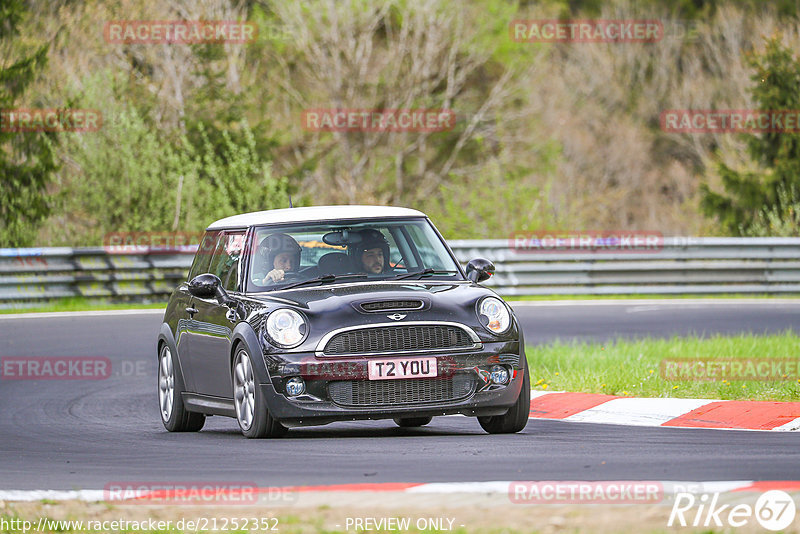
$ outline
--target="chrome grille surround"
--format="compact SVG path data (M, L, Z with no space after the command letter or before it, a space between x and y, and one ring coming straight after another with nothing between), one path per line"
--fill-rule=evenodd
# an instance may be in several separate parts
M480 339L472 329L463 324L448 322L409 321L404 323L383 323L353 326L331 331L320 340L316 348L316 355L322 357L366 356L398 354L450 352L481 349L482 345ZM337 336L344 336L339 349L331 350L330 345L337 342ZM426 334L435 336L433 340L419 339ZM352 351L354 343L359 350ZM408 339L400 339L404 334Z

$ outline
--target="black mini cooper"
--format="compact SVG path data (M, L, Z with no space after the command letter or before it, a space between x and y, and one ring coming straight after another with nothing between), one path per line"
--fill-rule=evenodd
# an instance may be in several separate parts
M509 306L492 291L478 284L493 275L494 265L485 259L473 259L463 270L440 234L424 214L412 209L364 206L332 206L273 210L228 217L209 226L197 251L187 280L172 293L158 337L158 394L162 421L169 431L200 431L208 414L235 417L244 435L253 438L281 436L290 427L346 420L391 418L403 428L429 424L433 416L456 414L475 416L488 433L511 433L523 430L529 417L530 383L521 328Z

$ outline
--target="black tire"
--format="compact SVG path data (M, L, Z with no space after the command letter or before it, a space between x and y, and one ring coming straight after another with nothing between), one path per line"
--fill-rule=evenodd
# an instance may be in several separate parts
M258 386L248 351L241 345L237 348L232 369L232 376L234 403L237 421L244 436L252 439L273 438L285 435L288 429L271 417L261 390ZM251 410L251 418L247 419L246 410ZM245 403L253 402L251 408L245 408ZM248 383L248 387L240 387Z
M182 400L182 394L185 390L185 386L177 359L165 342L159 350L158 369L158 380L159 408L162 422L167 430L171 432L195 432L201 430L206 420L205 414L187 411ZM171 379L171 398L167 392L169 388Z
M405 417L403 418L394 418L394 422L400 427L406 428L419 427L426 425L432 421L432 417Z
M522 387L520 394L516 402L509 410L506 414L496 416L478 417L479 424L488 433L493 434L516 433L524 429L527 424L530 412L530 380L527 360L525 360L523 372L524 372Z

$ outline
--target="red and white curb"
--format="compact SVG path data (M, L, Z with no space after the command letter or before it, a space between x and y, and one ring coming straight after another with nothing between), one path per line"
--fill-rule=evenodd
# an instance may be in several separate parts
M776 489L788 492L800 492L800 481L603 481L599 482L581 481L485 481L481 482L415 483L385 483L282 487L267 487L255 488L255 493L273 494L277 492L288 493L337 492L368 492L422 494L510 494L518 484L558 485L583 484L601 484L606 487L613 486L655 484L662 488L664 497L669 497L681 492L703 493L718 492L763 492ZM110 499L108 491L101 490L0 490L0 501L11 502L28 502L44 500L55 501L65 501L74 500L92 502L114 501L123 504L127 501L146 501L149 497L146 492L139 494L135 498L126 500ZM169 498L162 492L155 494L155 504L162 504ZM214 496L220 496L226 492L218 492ZM179 494L175 500L181 500Z
M582 393L531 391L531 418L554 419L575 422L599 423L620 425L750 430L786 431L800 430L800 402L741 401L730 400L622 397L610 395Z

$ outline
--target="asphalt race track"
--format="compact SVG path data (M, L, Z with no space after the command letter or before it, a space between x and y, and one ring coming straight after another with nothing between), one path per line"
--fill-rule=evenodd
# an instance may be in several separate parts
M247 440L240 435L235 419L212 417L199 434L169 434L161 424L157 408L155 338L161 313L92 313L42 317L0 317L0 357L27 356L104 356L112 361L112 376L104 380L1 380L0 389L0 489L101 489L107 484L126 481L244 481L264 486L337 484L375 482L428 482L506 480L800 480L800 433L628 427L532 420L522 434L495 436L485 434L474 419L462 417L439 418L423 429L399 429L390 421L344 423L294 430L280 440ZM701 303L588 303L577 301L564 306L539 303L517 306L529 344L555 339L605 340L616 336L671 335L749 332L777 332L800 326L800 301L760 303L738 300Z
M648 301L632 300L622 304L618 301L602 300L578 302L562 301L559 306L543 302L514 302L514 308L524 327L526 344L554 341L555 339L585 341L604 341L618 337L634 338L647 336L667 338L675 336L697 335L705 338L714 334L733 335L742 333L763 334L776 334L787 330L800 331L800 300L722 299L672 299L674 300Z

